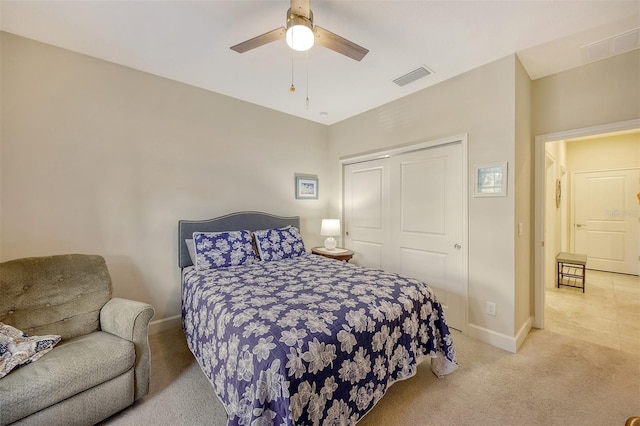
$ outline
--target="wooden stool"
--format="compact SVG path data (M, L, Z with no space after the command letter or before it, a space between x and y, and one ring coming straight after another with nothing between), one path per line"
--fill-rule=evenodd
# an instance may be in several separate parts
M582 292L585 293L585 273L586 269L587 255L560 252L556 257L557 265L557 286L559 289L561 285L571 287L582 288Z

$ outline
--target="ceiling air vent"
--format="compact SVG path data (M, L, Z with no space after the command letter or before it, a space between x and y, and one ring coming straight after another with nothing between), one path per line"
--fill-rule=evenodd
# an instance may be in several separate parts
M612 56L626 52L640 47L640 29L636 27L636 29L601 40L582 47L582 54L584 62L587 63L593 62Z
M429 69L424 66L422 66L400 77L393 80L393 82L402 87L410 83L427 76L431 75L433 73Z

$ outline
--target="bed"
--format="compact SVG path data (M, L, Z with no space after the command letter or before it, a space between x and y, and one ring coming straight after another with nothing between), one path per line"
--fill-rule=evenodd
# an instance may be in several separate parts
M308 253L299 232L299 217L280 217L258 212L241 212L205 221L179 220L179 265L182 271L182 322L188 345L226 410L229 425L284 425L355 424L376 404L394 382L412 377L421 361L430 358L432 370L439 378L457 369L455 350L440 304L429 287L417 280Z

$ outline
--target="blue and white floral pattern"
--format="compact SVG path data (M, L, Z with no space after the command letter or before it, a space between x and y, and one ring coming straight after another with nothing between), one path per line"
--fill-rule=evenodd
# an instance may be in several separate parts
M231 266L237 266L256 261L251 232L247 230L241 231L217 232L194 232L193 236L196 257L195 268L201 271Z
M456 369L457 363L452 340L441 307L430 287L416 280L310 254L275 262L265 262L202 272L192 269L186 272L183 285L183 325L188 344L229 414L228 425L287 425L354 424L374 406L393 382L414 376L419 361L432 357L432 368L439 377Z
M259 256L262 261L269 261L280 260L288 258L295 257L305 254L305 248L304 243L298 228L290 226L282 228L277 228L255 231L254 235Z

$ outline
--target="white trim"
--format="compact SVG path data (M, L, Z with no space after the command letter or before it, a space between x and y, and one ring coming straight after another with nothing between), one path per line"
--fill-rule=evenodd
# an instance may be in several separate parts
M531 315L525 322L520 329L516 335L516 342L515 340L516 346L516 352L520 349L525 340L529 333L532 328L533 317Z
M472 324L467 324L468 336L480 341L512 353L516 353L517 347L516 338L482 327Z
M463 268L462 272L463 286L465 291L464 298L464 318L463 329L459 331L466 335L468 331L469 292L469 277L468 273L469 269L469 193L468 183L469 181L468 172L468 135L466 134L459 137L461 142L462 146L463 196L462 241L464 250L462 254L463 260Z
M626 121L614 123L610 123L601 125L563 131L554 133L539 135L535 137L536 145L539 141L550 142L596 135L616 132L636 129L640 128L640 118Z
M544 249L543 245L544 237L544 218L545 206L544 199L545 143L555 141L595 135L640 128L640 119L626 121L595 126L535 136L534 167L534 193L535 197L534 206L534 216L535 224L534 233L534 309L535 313L533 327L544 329Z
M343 157L339 160L342 166L379 159L387 158L392 156L439 146L458 142L462 142L463 148L463 154L466 154L466 146L468 138L468 134L463 134L457 136L449 137L436 140L422 141L418 141L397 147L384 150L371 152ZM466 166L467 159L465 155L464 160Z
M508 336L476 325L470 324L467 325L469 331L468 336L480 341L515 354L520 348L531 330L533 318L529 317L525 322L517 333L515 337Z
M176 315L166 318L160 319L155 321L151 321L149 325L149 335L153 335L173 328L177 328L181 327L181 315Z

